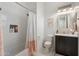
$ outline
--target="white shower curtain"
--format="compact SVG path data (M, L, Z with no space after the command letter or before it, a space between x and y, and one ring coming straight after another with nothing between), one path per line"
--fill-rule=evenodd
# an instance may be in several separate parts
M36 33L37 31L36 24L37 26L36 21L36 15L34 13L30 12L29 11L28 18L27 30L26 43L26 48L28 48L28 55L32 56L33 55L36 53L37 49L37 34Z
M4 54L4 49L3 42L4 36L3 38L4 34L3 35L4 31L3 33L4 29L6 20L6 16L5 16L1 14L0 15L0 56L3 56Z
M0 56L4 55L3 50L4 50L3 47L3 33L2 24L0 22Z

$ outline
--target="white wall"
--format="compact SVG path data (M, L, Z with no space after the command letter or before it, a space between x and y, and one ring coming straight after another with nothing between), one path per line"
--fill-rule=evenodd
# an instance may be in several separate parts
M39 44L38 47L39 51L41 52L42 47L41 49L43 38L44 40L44 3L38 2L37 5L37 32L38 44Z
M46 3L42 2L38 2L40 3L37 3L37 33L39 46L38 48L40 48L39 51L43 48L41 48L42 45L42 41L45 40L43 39L47 37L48 33L51 33L53 35L55 33L57 26L56 22L56 18L57 16L55 14L58 8L63 6L66 5L70 4L74 4L74 3L70 2L44 2ZM53 21L54 22L52 28L50 29L49 30L47 21L49 17L54 18ZM78 5L78 3L76 4L75 2L76 5ZM51 29L52 29L52 30L51 31Z
M2 7L2 11L0 11L0 14L2 14L6 16L6 20L4 30L4 49L5 55L15 55L21 51L25 48L26 36L26 31L27 27L26 29L27 25L27 14L26 16L27 12L27 11L15 3L11 3L5 2L7 3L3 2L3 4L1 1L0 6L1 9ZM10 24L17 25L18 25L19 31L18 33L10 33L9 30L9 26Z
M45 36L49 35L47 34L51 32L51 34L54 34L54 32L56 29L56 17L55 13L56 13L58 8L63 6L66 5L73 3L71 2L46 2L45 4L44 2L45 12L45 17L44 15L45 19L45 31L44 29L45 33L44 32ZM52 29L52 33L51 31L48 27L48 23L47 22L49 17L53 17L54 18L53 21L54 19L54 24L51 29Z

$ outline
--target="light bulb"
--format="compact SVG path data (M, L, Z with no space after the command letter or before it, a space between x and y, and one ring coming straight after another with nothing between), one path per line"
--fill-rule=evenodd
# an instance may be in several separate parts
M58 10L58 12L61 12L61 10Z
M66 9L63 9L63 11L66 11Z
M71 11L73 8L70 8Z

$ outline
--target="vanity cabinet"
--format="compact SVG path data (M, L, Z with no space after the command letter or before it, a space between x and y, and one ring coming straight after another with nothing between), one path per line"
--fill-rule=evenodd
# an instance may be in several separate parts
M55 49L56 53L61 54L67 56L78 56L78 37L75 37L63 36L56 35L55 38Z

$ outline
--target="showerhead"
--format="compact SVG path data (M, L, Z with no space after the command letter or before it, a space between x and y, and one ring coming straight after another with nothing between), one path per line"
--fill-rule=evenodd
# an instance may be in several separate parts
M29 16L29 14L26 15Z
M3 8L0 8L0 12L2 9Z

